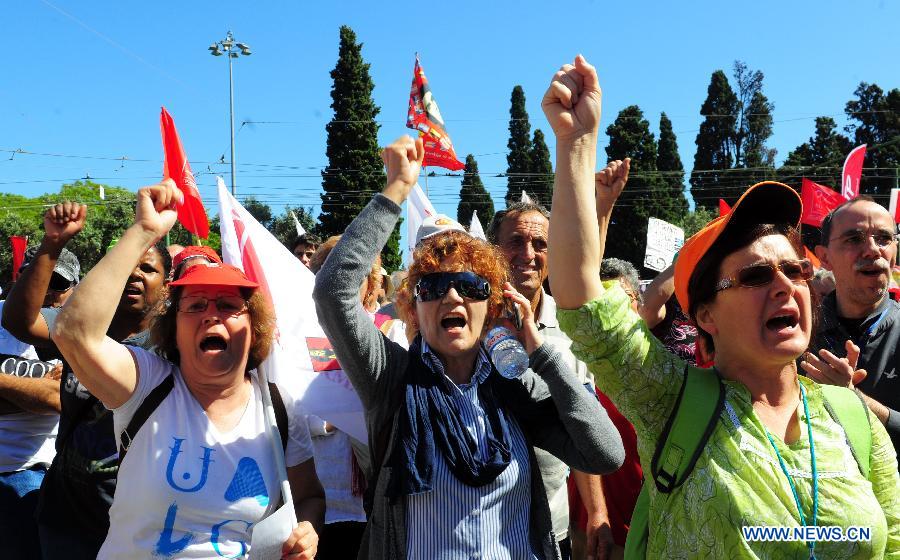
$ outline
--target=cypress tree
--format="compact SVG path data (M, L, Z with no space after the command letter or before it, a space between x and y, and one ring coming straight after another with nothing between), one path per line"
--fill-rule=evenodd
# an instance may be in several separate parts
M785 160L783 167L778 170L779 180L799 189L803 177L833 188L839 191L840 185L843 160L852 148L851 140L837 131L837 126L833 118L825 116L815 118L815 133L810 139L790 152Z
M607 129L610 140L606 150L609 160L631 158L631 169L628 184L614 207L604 256L620 258L631 262L640 269L645 255L648 217L663 218L666 208L662 202L666 188L657 171L657 144L641 109L634 104L622 110L615 121Z
M340 29L340 44L337 64L330 74L333 80L331 94L334 117L326 126L327 137L326 152L329 164L322 172L323 179L322 210L319 216L322 234L326 236L341 234L374 194L382 190L385 179L377 136L379 127L375 120L380 111L372 97L374 84L369 74L369 64L363 60L361 45L350 27L343 25ZM394 270L400 266L399 223L381 254L385 268Z
M847 132L853 135L853 146L868 144L861 184L861 193L871 195L887 207L890 188L897 186L900 164L900 144L897 140L900 136L900 89L895 88L886 93L877 85L862 82L854 92L855 98L846 104L845 111L852 123L845 128Z
M553 191L554 177L550 153L545 141L543 131L535 128L530 155L530 167L531 177L528 185L525 190L533 200L538 201L547 208L551 209Z
M530 125L525 103L525 97L524 90L520 85L516 85L512 90L509 128L510 136L508 143L509 152L507 156L508 168L507 166L508 188L505 198L507 205L520 199L522 189L526 190L530 179L528 175L532 172L530 159L532 148L530 134Z
M701 108L701 115L705 117L701 125L695 141L697 148L694 159L694 166L690 180L692 194L696 204L703 206L710 210L716 211L719 198L723 198L732 203L738 198L739 190L725 188L725 179L734 162L732 150L732 141L735 136L739 100L732 89L724 72L719 69L712 74L707 96Z
M463 179L461 184L460 199L457 212L457 221L468 228L474 211L478 211L478 216L483 228L487 228L493 218L495 211L493 202L490 195L484 186L480 178L477 161L471 153L466 158Z
M660 115L657 167L665 187L665 202L661 204L665 210L660 218L675 224L681 223L688 211L688 204L684 191L684 169L678 151L677 141L671 121L664 112Z

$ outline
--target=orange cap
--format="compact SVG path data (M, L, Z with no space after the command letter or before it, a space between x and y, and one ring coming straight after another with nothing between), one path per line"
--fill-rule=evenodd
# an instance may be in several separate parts
M690 303L688 293L688 284L697 264L726 229L747 228L766 223L779 224L789 224L795 227L799 227L802 211L802 203L799 194L789 186L779 182L765 181L756 184L747 189L729 212L713 220L686 241L679 251L675 264L674 275L675 295L685 314L689 315Z

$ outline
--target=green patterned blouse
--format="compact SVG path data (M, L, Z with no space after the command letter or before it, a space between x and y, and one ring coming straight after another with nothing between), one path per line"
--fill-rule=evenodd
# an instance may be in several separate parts
M740 558L809 558L805 542L747 541L742 534L742 526L801 526L791 489L760 421L752 409L749 391L739 382L726 381L726 402L717 424L689 479L669 496L661 494L651 485L650 499L648 557L670 560L685 558L735 559ZM575 310L558 310L559 326L573 339L572 351L593 372L597 386L606 393L636 428L641 465L647 474L658 437L672 410L682 382L685 363L667 351L630 308L630 299L616 282L608 282L603 296ZM815 446L819 491L818 526L870 527L871 541L818 542L814 548L818 559L900 558L900 490L896 454L882 424L870 413L873 436L872 465L869 481L862 476L841 429L824 408L822 394L816 382L799 377L806 390ZM806 516L809 520L813 503L811 466L806 417L799 406L801 437L789 445L772 436L794 481Z

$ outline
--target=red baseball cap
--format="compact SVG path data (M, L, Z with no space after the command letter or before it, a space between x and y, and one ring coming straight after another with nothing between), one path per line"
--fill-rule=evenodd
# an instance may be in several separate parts
M172 262L172 270L176 269L186 260L200 257L205 258L210 262L217 262L221 264L222 260L216 252L211 247L205 246L188 246L173 257Z
M679 304L686 314L690 314L688 287L690 279L699 262L721 235L727 230L738 228L750 228L760 224L788 224L794 227L799 227L802 213L802 202L799 194L791 187L782 183L766 180L748 188L729 212L712 221L685 242L678 252L674 272L675 294Z
M259 287L258 283L249 280L239 268L219 262L199 263L185 271L179 279L169 283L169 286L186 286L190 285L207 286L231 286L254 289Z

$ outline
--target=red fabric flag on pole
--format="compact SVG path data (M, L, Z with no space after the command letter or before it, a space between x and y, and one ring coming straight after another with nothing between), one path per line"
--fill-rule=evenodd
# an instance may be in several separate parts
M172 178L184 196L184 203L177 208L178 221L190 232L201 238L208 239L209 227L207 216L195 180L172 118L164 107L161 110L161 130L164 155L163 179Z
M718 206L719 210L719 216L722 216L730 212L731 207L729 206L727 202L720 198Z
M818 184L803 177L801 191L802 209L801 223L819 227L821 227L822 222L829 212L843 202L844 198L838 193L829 187Z
M21 268L24 258L27 245L27 237L23 236L10 236L9 238L12 250L12 278L15 282L19 274L19 269Z
M853 149L848 155L845 161L842 172L842 194L845 199L849 200L859 195L861 174L866 151L866 143Z
M457 158L436 102L432 94L426 77L419 63L418 55L416 55L413 81L410 94L407 127L417 130L423 138L425 150L424 166L434 166L441 167L451 170L462 170L465 166Z

